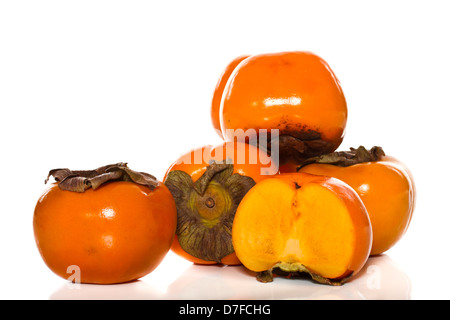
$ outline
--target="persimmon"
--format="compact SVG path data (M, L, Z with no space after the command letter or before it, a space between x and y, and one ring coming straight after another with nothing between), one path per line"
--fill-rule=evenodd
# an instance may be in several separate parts
M192 262L200 264L215 264L219 263L231 265L240 264L234 253L231 237L231 229L236 209L245 193L252 188L255 183L264 179L267 167L261 161L265 154L259 148L243 143L226 142L218 146L206 146L190 151L178 159L167 171L163 180L173 195L177 208L177 223L176 236L172 245L172 251Z
M295 51L254 55L247 58L239 63L230 76L223 92L220 109L220 124L223 136L226 141L231 141L238 137L239 141L258 135L262 128L268 131L275 129L279 130L279 155L281 164L291 162L298 163L306 158L331 152L337 149L344 137L347 119L347 107L346 100L339 81L325 60L310 52ZM270 135L268 141L269 147L275 142ZM249 133L250 129L255 130Z
M414 180L410 170L400 161L391 156L386 156L381 147L374 147L368 150L362 146L348 151L342 151L316 157L307 160L299 167L299 172L303 172L334 177L343 181L349 185L358 193L366 207L371 220L373 231L373 243L371 255L381 254L396 244L405 234L409 226L413 213L415 205L416 190Z
M349 280L361 270L368 258L372 241L372 230L367 212L361 200L355 191L345 183L335 178L299 173L285 173L264 180L255 185L243 198L236 212L232 230L233 243L237 257L245 267L257 273L257 279L263 282L272 281L272 273L294 274L307 271L317 282L333 285L339 285Z
M170 249L176 226L176 208L174 200L168 188L149 174L133 171L122 163L102 167L91 171L74 171L67 169L58 169L50 171L49 176L53 176L56 182L40 197L35 208L33 222L35 239L40 253L44 261L53 272L64 278L69 278L72 267L77 266L80 283L109 284L127 282L145 276L156 268Z
M221 138L223 138L222 132L220 124L220 106L223 93L224 89L229 78L231 74L239 63L243 60L249 56L247 55L243 55L237 57L230 62L220 77L216 85L213 96L212 100L211 109L211 117L213 126L216 131Z

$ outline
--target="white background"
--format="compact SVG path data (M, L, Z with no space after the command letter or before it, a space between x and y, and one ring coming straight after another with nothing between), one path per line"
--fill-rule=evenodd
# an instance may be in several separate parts
M374 296L341 294L345 289L319 298L376 298L449 299L450 294L444 281L449 269L450 222L448 161L450 68L448 1L176 1L18 1L0 2L0 258L0 299L96 298L205 298L214 284L224 294L208 295L212 298L229 298L237 285L248 283L249 288L259 288L243 270L216 267L196 268L170 253L157 270L136 283L102 289L97 286L85 286L80 290L67 289L67 283L50 272L39 256L33 237L32 218L36 201L45 188L44 181L49 170L55 168L89 169L124 160L133 169L151 173L162 179L165 171L178 156L192 148L221 141L213 130L210 119L210 103L216 82L228 62L239 55L292 50L310 50L326 60L339 78L347 99L349 114L346 137L340 148L381 145L387 153L403 161L413 172L418 193L416 210L407 234L383 259L389 259L406 280L405 295L393 296L384 288ZM263 298L313 298L325 288L306 281L287 282L280 279L265 287L271 292ZM190 277L197 279L181 294L176 288ZM244 293L241 298L260 297L240 286ZM400 286L398 277L394 275L390 282L392 287Z

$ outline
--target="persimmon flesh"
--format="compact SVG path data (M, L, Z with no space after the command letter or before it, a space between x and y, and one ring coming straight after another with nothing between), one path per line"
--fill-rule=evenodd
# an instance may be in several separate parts
M237 256L244 266L255 272L266 272L278 268L289 273L308 272L314 280L329 284L341 284L357 273L364 265L369 255L372 239L372 231L367 212L356 192L343 182L333 178L297 173L283 174L276 177L267 179L259 183L248 192L241 202L236 213L232 229L233 245Z

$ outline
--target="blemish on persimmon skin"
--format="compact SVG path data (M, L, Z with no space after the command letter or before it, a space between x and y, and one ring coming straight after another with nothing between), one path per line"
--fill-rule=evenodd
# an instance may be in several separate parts
M297 208L298 204L297 199L295 196L294 199L292 201L292 209L295 215L295 220L299 219L300 213ZM294 182L295 191L301 188L301 184L300 186L297 182Z
M298 207L298 203L296 198L294 198L291 205L295 220L298 220L299 216L300 218L301 213L297 207Z

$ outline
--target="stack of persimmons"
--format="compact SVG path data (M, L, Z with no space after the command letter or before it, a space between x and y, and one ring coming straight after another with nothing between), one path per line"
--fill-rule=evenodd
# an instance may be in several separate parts
M78 269L80 282L104 284L127 282L145 276L158 266L169 250L197 264L241 265L254 272L258 281L271 282L274 274L283 276L306 272L317 282L332 285L340 285L348 281L361 270L370 256L381 254L393 246L406 232L413 214L416 191L411 173L404 165L377 146L367 149L362 146L345 151L336 151L344 138L347 120L347 104L339 82L329 65L317 55L307 52L282 52L238 57L229 64L219 79L212 99L211 114L214 128L225 141L220 146L202 146L182 156L170 166L161 182L148 173L131 170L126 163L117 163L91 170L53 169L48 174L56 181L39 199L34 212L34 232L37 245L43 259L50 269L63 278L68 278L74 265Z

